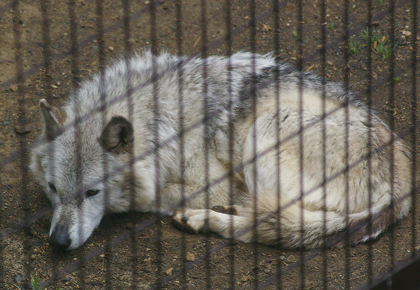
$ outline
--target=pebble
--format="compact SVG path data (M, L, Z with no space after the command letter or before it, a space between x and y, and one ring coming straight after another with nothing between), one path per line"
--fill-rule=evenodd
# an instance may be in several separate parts
M296 262L296 258L292 255L291 255L287 258L286 262L288 263L292 263Z
M189 261L194 261L195 259L195 255L191 253L187 252L186 255L186 260Z
M171 268L170 268L165 271L166 275L170 276L171 274L172 276L173 270L172 266Z
M185 289L197 289L195 284L191 283L187 283L183 285Z
M409 31L402 31L403 36L407 38L411 36L413 34Z

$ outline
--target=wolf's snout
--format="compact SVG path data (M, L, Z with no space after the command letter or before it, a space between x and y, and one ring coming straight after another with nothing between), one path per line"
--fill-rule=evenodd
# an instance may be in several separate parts
M71 243L71 241L68 229L62 226L58 225L57 225L55 229L53 231L50 236L49 242L51 246L55 249L60 250L64 250L68 249Z

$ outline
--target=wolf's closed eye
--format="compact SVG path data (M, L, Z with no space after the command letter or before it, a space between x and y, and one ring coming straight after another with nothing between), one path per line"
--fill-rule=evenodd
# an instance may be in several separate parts
M94 196L100 191L98 190L89 190L86 192L86 196L89 197Z

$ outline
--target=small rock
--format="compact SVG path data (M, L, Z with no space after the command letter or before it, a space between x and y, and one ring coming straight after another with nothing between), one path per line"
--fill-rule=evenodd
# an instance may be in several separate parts
M171 268L170 268L165 271L166 275L170 276L171 274L172 276L173 270L172 266Z
M245 282L249 280L250 278L250 276L248 275L246 275L242 277L241 280L243 282Z
M114 48L111 46L109 46L108 49L111 53L112 52L114 51Z
M296 258L292 255L291 255L287 258L286 262L288 263L292 263L296 262Z
M194 261L195 259L195 255L191 253L187 252L186 255L186 260L189 261Z
M410 31L402 31L402 35L406 38L410 37L412 34Z
M265 24L263 24L263 26L262 31L267 32L267 31L271 31L273 29L271 27Z
M183 285L185 289L197 289L196 285L192 283L187 283Z

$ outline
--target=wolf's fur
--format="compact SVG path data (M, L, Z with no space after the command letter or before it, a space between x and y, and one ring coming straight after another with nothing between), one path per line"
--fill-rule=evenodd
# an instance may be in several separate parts
M407 148L376 115L362 105L340 84L323 80L310 73L300 73L290 66L278 62L270 55L238 53L230 57L182 58L165 54L154 56L148 51L118 62L105 69L103 77L97 73L74 92L62 111L52 108L44 99L40 103L44 125L41 137L45 142L32 151L31 169L53 204L53 215L50 236L50 243L61 248L73 249L83 245L106 212L123 212L131 209L172 214L177 224L194 232L208 230L246 242L255 240L267 244L279 244L286 247L316 247L347 227L371 218L371 223L350 234L350 242L357 243L375 237L394 221L407 215L410 208L410 156ZM174 211L183 204L185 195L185 209ZM327 116L322 120L324 107ZM346 172L346 159L350 167ZM236 173L229 174L231 167ZM204 209L218 206L215 210Z

